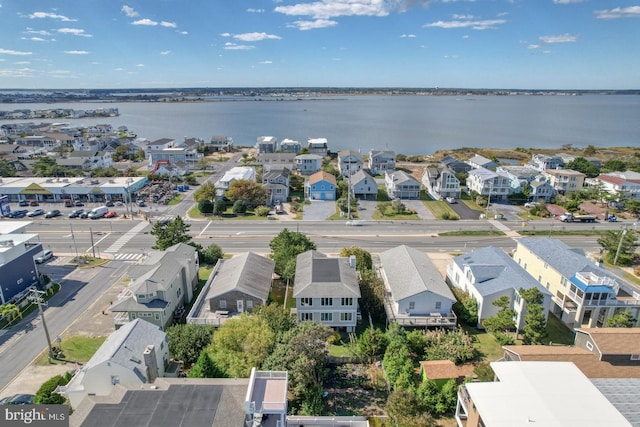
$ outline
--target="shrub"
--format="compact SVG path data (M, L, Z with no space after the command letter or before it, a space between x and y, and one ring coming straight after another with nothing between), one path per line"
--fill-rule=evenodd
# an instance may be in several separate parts
M247 207L246 203L242 200L237 200L233 205L232 210L234 214L242 214L246 213L247 209Z
M34 404L63 404L66 399L62 396L60 394L54 393L55 389L60 385L61 386L65 385L69 382L67 378L60 375L57 375L44 382L34 396Z
M261 217L265 217L269 214L270 210L268 207L264 206L260 206L254 209L254 214Z

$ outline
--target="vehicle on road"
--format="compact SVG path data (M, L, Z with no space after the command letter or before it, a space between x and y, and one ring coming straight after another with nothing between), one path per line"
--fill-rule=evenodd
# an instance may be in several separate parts
M61 215L61 213L59 210L55 209L46 213L45 218L53 218Z
M560 215L559 220L563 222L595 222L596 218L596 216L595 215L585 214L575 214L568 212L567 212L561 216Z
M457 203L456 199L452 197L446 197L446 201L451 204L453 204Z
M28 213L30 211L26 210L17 210L12 212L11 212L7 215L11 218L21 218L25 217Z
M93 219L98 219L104 217L109 211L108 207L104 206L100 206L93 209L88 213L88 218Z
M606 218L608 222L617 222L617 218L614 214L610 215Z
M27 206L28 206L29 202L26 200L20 200L18 204L18 205L22 207Z
M114 211L110 211L105 214L104 213L104 218L112 218L117 217L118 213Z
M78 209L71 211L68 216L70 218L75 218L79 217L84 213L84 209Z
M45 250L35 259L36 263L41 264L45 262L53 257L53 252L50 250Z
M45 214L45 211L42 209L36 209L27 213L27 216L30 217L34 217L39 216Z
M350 220L352 221L347 221L346 224L348 226L362 226L364 225L364 221L358 220Z

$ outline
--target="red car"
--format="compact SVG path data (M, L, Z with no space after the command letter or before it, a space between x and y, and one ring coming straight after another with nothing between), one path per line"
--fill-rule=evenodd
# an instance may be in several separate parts
M108 211L104 216L104 218L110 218L117 217L118 214L114 211Z

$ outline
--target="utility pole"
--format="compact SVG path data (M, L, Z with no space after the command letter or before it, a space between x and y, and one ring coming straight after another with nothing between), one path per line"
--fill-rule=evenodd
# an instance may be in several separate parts
M43 300L42 296L44 293L44 291L40 291L36 289L32 289L30 294L28 298L31 302L35 302L38 306L38 308L41 319L47 342L49 351L49 356L51 360L55 358L53 351L50 337L47 326L45 320L44 313L42 307Z
M625 227L622 231L621 235L616 252L613 263L615 265L617 265L617 263L620 251L621 251L622 244L626 234L627 230Z
M93 257L95 260L96 256L96 253L93 238L92 228L90 226L90 232L91 244L91 248L93 253Z
M70 225L69 223L70 227L71 235L74 246L76 258L76 263L80 264L79 263L79 257L78 253L77 246L74 233L71 222Z

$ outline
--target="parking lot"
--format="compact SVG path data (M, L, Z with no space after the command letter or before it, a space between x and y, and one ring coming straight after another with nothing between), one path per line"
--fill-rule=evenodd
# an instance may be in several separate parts
M336 213L336 205L335 201L330 201L312 200L310 204L304 204L303 213L303 220L313 220L317 221L324 220L329 217Z

